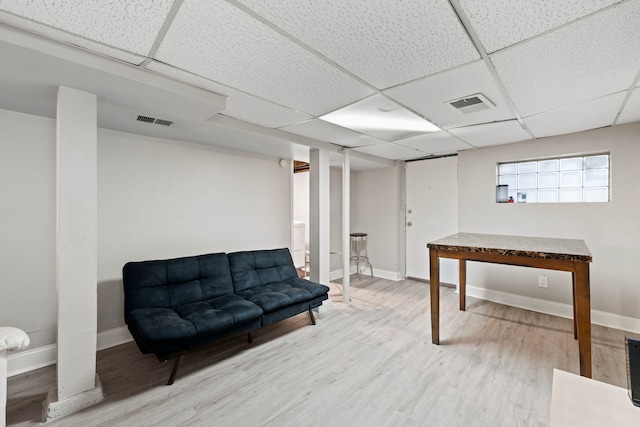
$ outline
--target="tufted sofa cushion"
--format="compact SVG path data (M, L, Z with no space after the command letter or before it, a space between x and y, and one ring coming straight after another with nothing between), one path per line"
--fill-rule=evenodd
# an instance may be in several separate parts
M290 279L297 278L298 276L292 261L290 253L286 247L281 249L265 250L237 252L228 254L229 262L233 284L236 292L240 292L248 289L271 284L284 282Z
M327 298L329 290L327 286L299 279L291 258L290 251L286 248L280 249L232 253L228 254L233 283L237 294L246 299L257 304L266 312L272 312L296 305L300 303L306 303L306 309L311 308L316 305L311 305Z
M139 308L173 308L193 302L203 301L223 295L232 294L234 291L229 269L228 259L226 253L216 253L197 256L171 259L127 263L123 269L123 278L125 294L125 314Z

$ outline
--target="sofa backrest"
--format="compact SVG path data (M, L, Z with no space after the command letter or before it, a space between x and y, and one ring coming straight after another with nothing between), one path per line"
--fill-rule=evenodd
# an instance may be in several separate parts
M236 252L228 254L229 262L233 284L236 292L255 287L281 282L298 277L288 248L283 248L279 249Z
M221 295L234 293L230 272L228 258L225 253L217 253L197 256L161 260L134 262L127 263L123 268L123 280L125 295L125 315L133 310L140 308L172 308L195 302L205 301Z

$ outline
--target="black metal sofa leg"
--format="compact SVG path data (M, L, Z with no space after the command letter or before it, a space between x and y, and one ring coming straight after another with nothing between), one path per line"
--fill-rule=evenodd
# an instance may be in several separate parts
M312 310L311 308L308 310L311 322L312 325L316 325L316 323L314 315Z
M168 382L167 385L172 385L174 382L180 363L182 360L184 356L184 354L182 354L177 357L173 368Z

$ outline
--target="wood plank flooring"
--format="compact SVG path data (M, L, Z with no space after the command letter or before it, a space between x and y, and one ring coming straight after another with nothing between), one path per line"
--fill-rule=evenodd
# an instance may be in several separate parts
M338 287L331 288L335 309L316 315L317 326L311 326L306 313L255 332L254 344L247 344L245 336L230 338L186 355L174 386L165 386L172 364L160 364L153 355L142 355L132 342L99 352L96 366L106 394L105 402L48 424L52 426L234 426L548 426L553 367L577 374L579 370L577 341L573 340L572 321L467 297L467 312L457 310L458 297L450 287L441 289L441 346L432 345L430 336L428 284L410 280L396 282L354 275L351 284L352 305L342 305ZM41 404L48 390L55 385L55 367L48 367L8 379L7 425L34 426L41 423ZM593 378L626 388L624 331L592 326Z

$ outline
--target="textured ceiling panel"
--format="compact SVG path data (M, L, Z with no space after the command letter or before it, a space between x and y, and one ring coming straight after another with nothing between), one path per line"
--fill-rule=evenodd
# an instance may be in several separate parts
M640 59L640 0L618 5L549 33L491 55L492 60L521 116L528 116L611 94L628 89L637 74Z
M81 47L89 51L113 58L136 65L140 65L145 60L144 56L133 53L97 42L93 40L74 34L34 21L24 17L0 11L0 23L5 23L15 27L23 29L33 33L41 35L47 38L72 45Z
M465 141L475 147L481 147L497 145L528 140L532 139L530 135L522 127L516 119L511 121L484 124L454 129L449 131L457 137Z
M379 144L384 143L385 141L347 129L343 127L318 119L314 119L308 121L281 128L284 131L348 147L355 147Z
M406 160L419 158L428 156L431 153L426 153L412 148L389 142L387 143L356 148L354 150L368 154L395 160Z
M621 124L633 122L640 121L640 88L636 88L629 99L618 119L617 124Z
M577 132L612 125L618 111L626 95L626 91L617 94L593 100L580 104L526 118L524 120L525 124L534 134L538 138Z
M622 0L586 0L582 1L568 0L460 0L461 5L487 52L493 52L547 31L597 11L612 4L620 2Z
M477 61L441 73L408 83L383 92L406 106L425 116L440 127L445 129L481 123L506 120L515 118L502 93L483 61ZM469 114L465 114L457 110L447 102L476 93L483 93L496 107Z
M448 0L410 0L399 2L384 0L353 0L349 1L327 0L279 0L275 1L253 0L238 0L258 14L323 55L379 89L385 88L453 67L480 58Z
M313 115L320 115L351 103L372 93L371 89L330 65L230 4L220 0L208 1L188 1L182 5L158 50L156 58L161 61L270 101Z
M177 80L227 96L226 109L220 113L234 118L266 127L276 128L310 119L309 115L281 106L241 92L237 90L201 77L155 61L151 61L146 68Z
M17 15L111 46L141 55L147 55L157 37L174 0L140 0L135 2L123 0L107 0L101 1L69 0L45 1L39 0L0 0L0 8Z
M409 138L401 140L395 141L395 143L420 150L421 151L432 154L446 154L458 152L458 151L473 148L468 144L453 136L447 132L441 131Z

